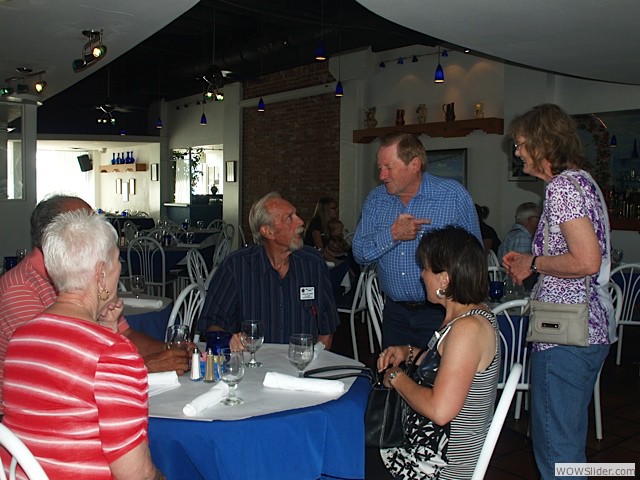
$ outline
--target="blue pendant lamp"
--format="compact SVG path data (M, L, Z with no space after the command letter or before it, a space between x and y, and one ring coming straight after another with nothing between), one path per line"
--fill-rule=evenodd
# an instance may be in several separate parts
M434 83L444 83L444 72L442 67L440 63L440 46L438 49L438 62L434 77Z
M261 97L258 103L258 112L264 112L265 110L265 104L262 97Z

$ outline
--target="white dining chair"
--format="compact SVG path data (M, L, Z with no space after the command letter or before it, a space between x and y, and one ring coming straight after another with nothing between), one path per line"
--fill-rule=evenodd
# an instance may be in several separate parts
M369 314L369 320L375 333L379 348L382 349L382 328L384 305L384 295L380 288L377 274L374 270L367 278L365 290L367 307Z
M7 427L0 422L0 445L11 455L12 459L8 469L9 473L9 480L15 480L16 476L17 464L21 467L29 480L48 480L48 477L43 469L37 460L25 444ZM5 471L5 467L0 460L0 480L7 480Z
M206 295L204 287L196 283L192 283L182 290L174 304L167 324L167 328L176 325L188 325L189 331L193 333L194 322L198 319L203 308Z
M166 271L166 263L165 252L159 241L152 237L138 237L131 241L128 246L127 253L127 263L130 281L133 275L143 275L147 289L148 294L165 297L166 295L166 286L171 285L174 290L174 299L176 289L177 277L171 274Z
M523 366L515 362L511 367L509 374L504 385L500 399L496 408L475 468L472 476L472 480L483 480L494 450L502 429L523 370Z
M516 386L517 394L514 416L517 421L520 417L523 396L528 394L529 388L529 347L526 341L526 331L524 331L525 319L525 313L528 303L527 298L504 302L492 309L495 317L502 316L499 334L500 336L502 356L501 369L499 378L498 389L504 389L509 373L515 363L520 364L522 368L521 376Z
M338 304L337 313L348 314L349 318L354 359L358 361L359 357L355 324L355 317L360 313L362 323L366 321L368 330L370 351L373 353L374 349L371 325L367 320L368 313L367 302L365 291L366 283L368 275L372 272L371 267L367 266L362 268L358 278L356 288L351 290L348 295L343 295L343 302Z
M191 248L187 255L187 267L190 283L196 283L204 287L205 281L209 274L205 259L197 248Z
M622 290L622 309L618 324L618 342L616 358L616 364L620 365L621 359L624 329L625 326L640 326L640 315L637 310L637 306L640 302L640 263L627 263L612 269L610 279L618 284Z

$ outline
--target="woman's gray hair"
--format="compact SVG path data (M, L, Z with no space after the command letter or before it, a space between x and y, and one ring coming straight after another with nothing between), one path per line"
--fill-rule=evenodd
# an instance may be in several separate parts
M259 229L264 225L273 226L273 221L272 217L266 206L267 202L273 199L283 198L279 193L274 191L267 194L254 203L250 209L249 218L249 224L254 242L256 245L263 245L264 239Z
M117 248L118 233L102 216L82 210L77 210L60 214L46 227L43 237L43 253L47 270L58 292L85 290L91 283L96 271L96 265L100 262L105 262L107 268L111 268L113 250Z

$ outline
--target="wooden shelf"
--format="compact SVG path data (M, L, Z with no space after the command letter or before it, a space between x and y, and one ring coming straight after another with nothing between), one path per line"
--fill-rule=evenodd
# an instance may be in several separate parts
M126 164L104 165L100 165L100 173L112 173L116 172L120 173L129 172L142 172L147 171L147 164L139 163L134 163L132 164Z
M353 143L371 143L375 138L379 138L391 132L399 132L410 133L416 135L423 134L433 137L461 137L469 135L473 130L481 130L489 134L497 134L502 135L504 132L504 120L500 118L487 118L442 122L438 122L366 129L353 131Z

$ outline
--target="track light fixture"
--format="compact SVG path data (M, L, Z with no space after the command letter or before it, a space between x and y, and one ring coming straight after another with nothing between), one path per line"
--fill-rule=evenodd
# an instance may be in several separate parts
M87 68L105 56L107 52L107 47L103 43L103 31L89 30L83 30L82 34L88 38L89 40L83 47L80 59L75 59L72 63L73 72L79 72Z
M19 75L5 79L6 86L0 89L0 95L5 96L15 93L20 94L25 94L29 92L29 79L37 77L40 79L33 85L34 89L37 93L41 93L46 87L47 83L42 80L42 76L47 72L43 71L34 72L30 67L17 67L16 70Z
M14 89L12 87L6 86L8 87L4 87L0 88L0 95L2 96L6 96L10 95L14 93Z
M41 93L45 90L47 86L47 82L43 80L40 80L34 84L34 87L37 93Z

